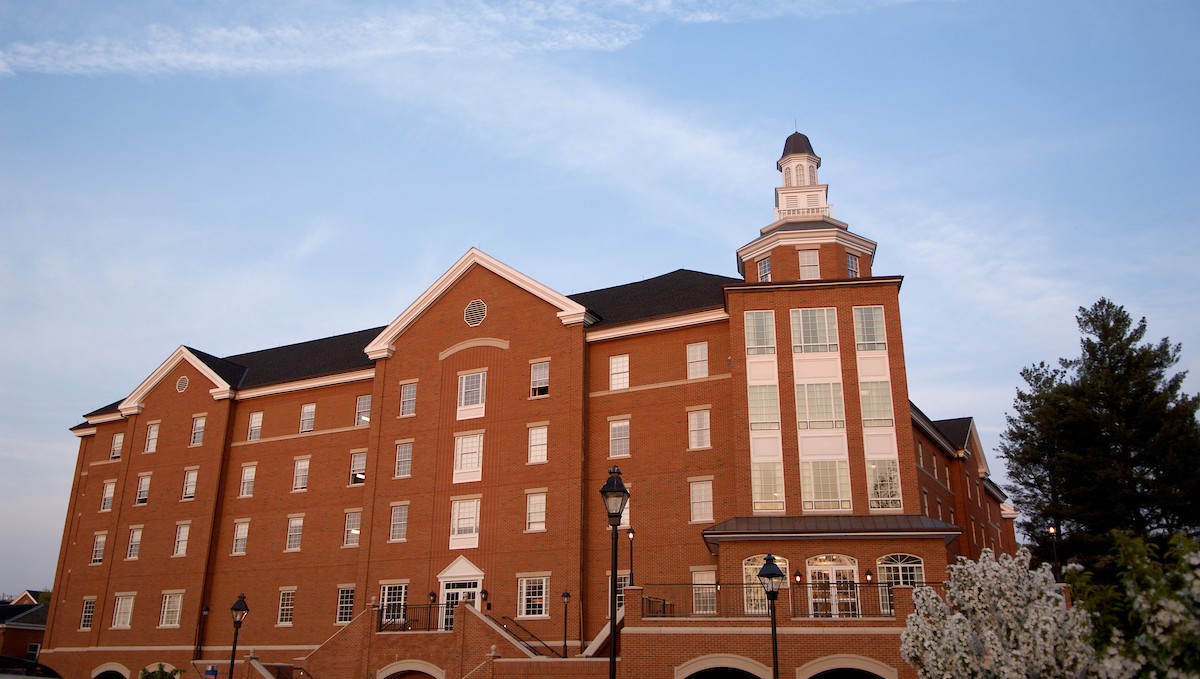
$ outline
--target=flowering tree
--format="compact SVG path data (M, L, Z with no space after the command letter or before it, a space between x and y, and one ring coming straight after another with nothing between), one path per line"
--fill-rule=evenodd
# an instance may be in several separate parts
M950 576L944 600L929 586L914 589L915 612L907 617L907 628L902 634L901 654L923 679L978 678L1023 679L1027 677L1087 677L1099 674L1094 650L1088 641L1091 630L1086 612L1068 607L1047 563L1031 571L1029 551L1022 548L1015 558L1005 554L997 561L986 548L977 563L962 558L948 569Z

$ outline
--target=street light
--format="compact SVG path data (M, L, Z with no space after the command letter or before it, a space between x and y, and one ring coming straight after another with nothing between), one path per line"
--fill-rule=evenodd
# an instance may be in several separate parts
M564 608L563 629L564 629L563 638L563 650L562 654L564 659L567 658L567 646L568 624L567 610L571 595L569 592L564 591L561 596Z
M768 553L764 559L764 564L757 575L763 587L768 601L771 621L772 658L773 678L779 679L777 637L776 604L778 593L784 582L785 577L780 568L776 565L774 556Z
M1061 570L1057 551L1057 547L1059 535L1058 527L1055 523L1051 523L1047 528L1047 532L1051 536L1051 540L1054 563L1054 573L1056 581L1061 580Z
M634 586L635 583L634 578L634 558L633 551L635 532L633 528L629 527L627 533L630 549L630 561L629 586Z
M616 599L618 560L618 546L617 535L623 512L630 494L622 481L619 467L614 465L609 471L609 477L600 491L605 505L611 532L610 626L609 653L609 679L616 679L616 648L617 638L616 621L617 615Z
M234 632L230 666L229 671L229 679L233 679L234 666L236 659L236 652L238 637L243 621L249 612L249 608L245 600L245 594L239 594L237 601L232 605L230 609L233 621Z

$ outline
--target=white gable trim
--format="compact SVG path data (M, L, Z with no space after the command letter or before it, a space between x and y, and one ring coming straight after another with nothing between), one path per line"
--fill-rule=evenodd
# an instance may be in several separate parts
M233 394L232 386L220 377L203 362L184 346L180 346L118 406L121 415L128 416L139 414L144 406L144 400L148 393L162 381L170 371L174 369L181 361L186 361L217 386L209 392L215 400L230 398Z
M374 339L364 350L368 357L375 360L391 357L395 350L394 342L398 336L438 299L474 265L478 265L489 270L559 309L557 316L564 325L593 322L585 307L484 253L476 248L471 248L447 271Z
M439 581L467 579L480 579L486 574L464 556L459 555L453 562L437 575Z
M586 342L594 342L674 329L729 320L729 315L723 308L693 313L626 324L611 328L605 328L586 332Z

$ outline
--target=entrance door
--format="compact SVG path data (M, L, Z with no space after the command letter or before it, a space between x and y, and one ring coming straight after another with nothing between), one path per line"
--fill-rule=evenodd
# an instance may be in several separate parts
M855 559L838 555L824 555L808 560L808 577L810 593L810 614L814 617L859 617L859 606L857 586L857 569Z
M455 609L458 604L464 601L477 608L479 607L479 596L480 584L479 580L470 580L446 581L442 582L441 602L443 607L441 625L440 629L448 631L453 629Z

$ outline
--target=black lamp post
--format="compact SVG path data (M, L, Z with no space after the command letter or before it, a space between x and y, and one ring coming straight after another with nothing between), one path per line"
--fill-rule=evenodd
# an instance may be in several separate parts
M622 481L619 467L613 466L609 471L609 477L600 491L603 499L608 517L611 533L610 625L609 656L609 679L616 679L617 610L616 601L618 559L618 544L617 535L623 512L629 497L629 492Z
M1051 538L1052 549L1054 562L1054 573L1056 581L1061 580L1061 570L1057 551L1057 547L1059 536L1058 528L1056 523L1052 523L1048 526L1047 530Z
M571 596L569 592L564 591L561 596L564 608L563 629L564 629L563 638L563 649L562 654L564 659L567 658L567 652L568 619L567 615L568 611L568 606Z
M633 552L635 532L633 528L629 527L627 533L630 549L629 556L630 554L630 564L629 585L633 587L635 583L634 576L634 556Z
M779 679L777 636L776 605L779 590L783 584L785 577L780 568L776 565L774 556L768 553L764 560L764 564L758 573L758 577L764 589L768 602L771 620L772 662L773 675L774 679Z
M238 637L243 621L249 612L249 608L245 600L245 594L239 594L237 601L232 605L230 609L233 621L234 632L229 673L229 679L233 679L234 667L236 659L236 652Z

